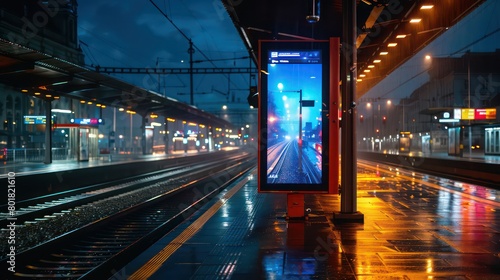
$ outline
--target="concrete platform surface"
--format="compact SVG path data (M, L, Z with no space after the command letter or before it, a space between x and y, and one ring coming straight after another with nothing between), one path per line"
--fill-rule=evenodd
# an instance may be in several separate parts
M142 255L116 274L117 279L205 279L482 279L500 279L500 205L496 191L445 180L432 180L428 177L417 178L395 172L367 169L358 173L358 209L364 216L364 223L334 224L333 213L341 208L339 195L305 195L305 207L311 209L308 219L286 220L286 194L257 193L256 175L250 174L231 189L226 191L216 200L202 209L152 247L145 250Z

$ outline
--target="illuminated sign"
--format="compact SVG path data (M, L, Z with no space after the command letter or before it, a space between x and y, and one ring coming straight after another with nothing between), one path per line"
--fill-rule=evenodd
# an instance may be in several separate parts
M330 155L328 145L330 137L329 124L327 115L330 96L330 49L327 41L260 41L260 72L259 83L260 87L259 110L259 192L329 192L329 171L328 160Z
M41 124L46 124L46 116L24 116L24 124L36 125Z
M459 120L495 120L496 118L496 108L475 108L477 109L471 108L455 108L454 111L454 119Z
M439 119L439 122L442 123L453 123L458 122L461 120L457 119Z
M77 118L73 119L70 119L71 123L73 123L81 125L99 125L104 124L104 121L102 119L96 118Z
M455 109L453 116L455 118L452 118L452 114L449 112L443 112L442 116L439 120L440 123L451 123L458 122L461 120L456 117L460 117L461 115L461 110L459 109Z
M487 109L475 109L475 119L478 120L495 120L496 118L496 109L494 108L491 108Z
M474 120L475 113L475 109L470 109L470 108L468 109L461 109L461 118L459 119L466 120Z

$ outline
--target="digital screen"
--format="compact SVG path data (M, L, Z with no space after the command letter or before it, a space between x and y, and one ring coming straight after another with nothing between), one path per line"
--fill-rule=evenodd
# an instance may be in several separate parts
M83 125L99 125L104 124L104 121L102 119L94 118L75 118L77 119L72 119L70 120L72 124L73 123Z
M24 116L24 124L46 124L46 116Z
M461 108L455 108L454 111L454 119L461 120L492 120L496 119L496 108L465 108L459 109Z
M462 109L461 112L461 119L464 120L474 120L475 112L475 111L476 110L468 108L470 109Z
M478 120L495 120L496 118L496 109L494 108L490 108L486 109L475 109L475 119Z
M328 180L326 164L328 156L324 143L328 143L328 123L324 122L327 110L326 106L329 94L328 71L329 58L328 53L328 43L326 47L320 43L286 43L280 44L271 42L261 46L260 97L260 123L261 127L260 138L260 187L260 191L328 191Z

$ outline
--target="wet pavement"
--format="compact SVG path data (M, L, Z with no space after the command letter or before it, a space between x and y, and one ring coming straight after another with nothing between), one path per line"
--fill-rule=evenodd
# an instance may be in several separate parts
M286 220L286 194L257 193L256 176L251 176L234 191L234 195L216 200L220 205L206 222L196 230L190 229L191 235L180 242L177 238L212 205L208 206L176 229L116 275L132 275L150 259L156 259L157 267L148 266L151 272L149 279L485 279L500 279L500 203L495 198L478 198L472 193L439 186L435 181L430 182L428 177L412 177L396 172L361 168L358 177L358 210L364 214L364 224L349 223L338 225L332 222L332 213L340 210L340 199L338 195L305 195L305 204L311 211L307 220ZM154 256L172 244L176 246L169 256L161 260Z

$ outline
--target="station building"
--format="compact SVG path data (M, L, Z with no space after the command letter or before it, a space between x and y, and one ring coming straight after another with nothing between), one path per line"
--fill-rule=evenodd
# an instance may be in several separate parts
M11 160L40 161L50 163L52 159L66 159L87 160L111 153L134 153L151 154L156 152L167 153L174 151L204 150L208 151L224 145L235 145L236 128L227 120L178 101L86 68L77 33L77 0L35 1L22 0L4 2L0 7L0 119L0 139L1 157ZM52 152L46 152L48 142Z
M359 147L364 150L410 152L429 154L436 153L442 153L455 156L459 156L466 152L477 154L496 155L500 154L500 117L498 113L500 106L500 51L488 53L476 53L470 52L458 57L431 58L427 57L429 80L411 93L408 97L398 100L380 99L368 100L370 104L366 114L360 116L358 129ZM407 143L405 148L400 147L402 142ZM406 142L400 138L408 138Z

